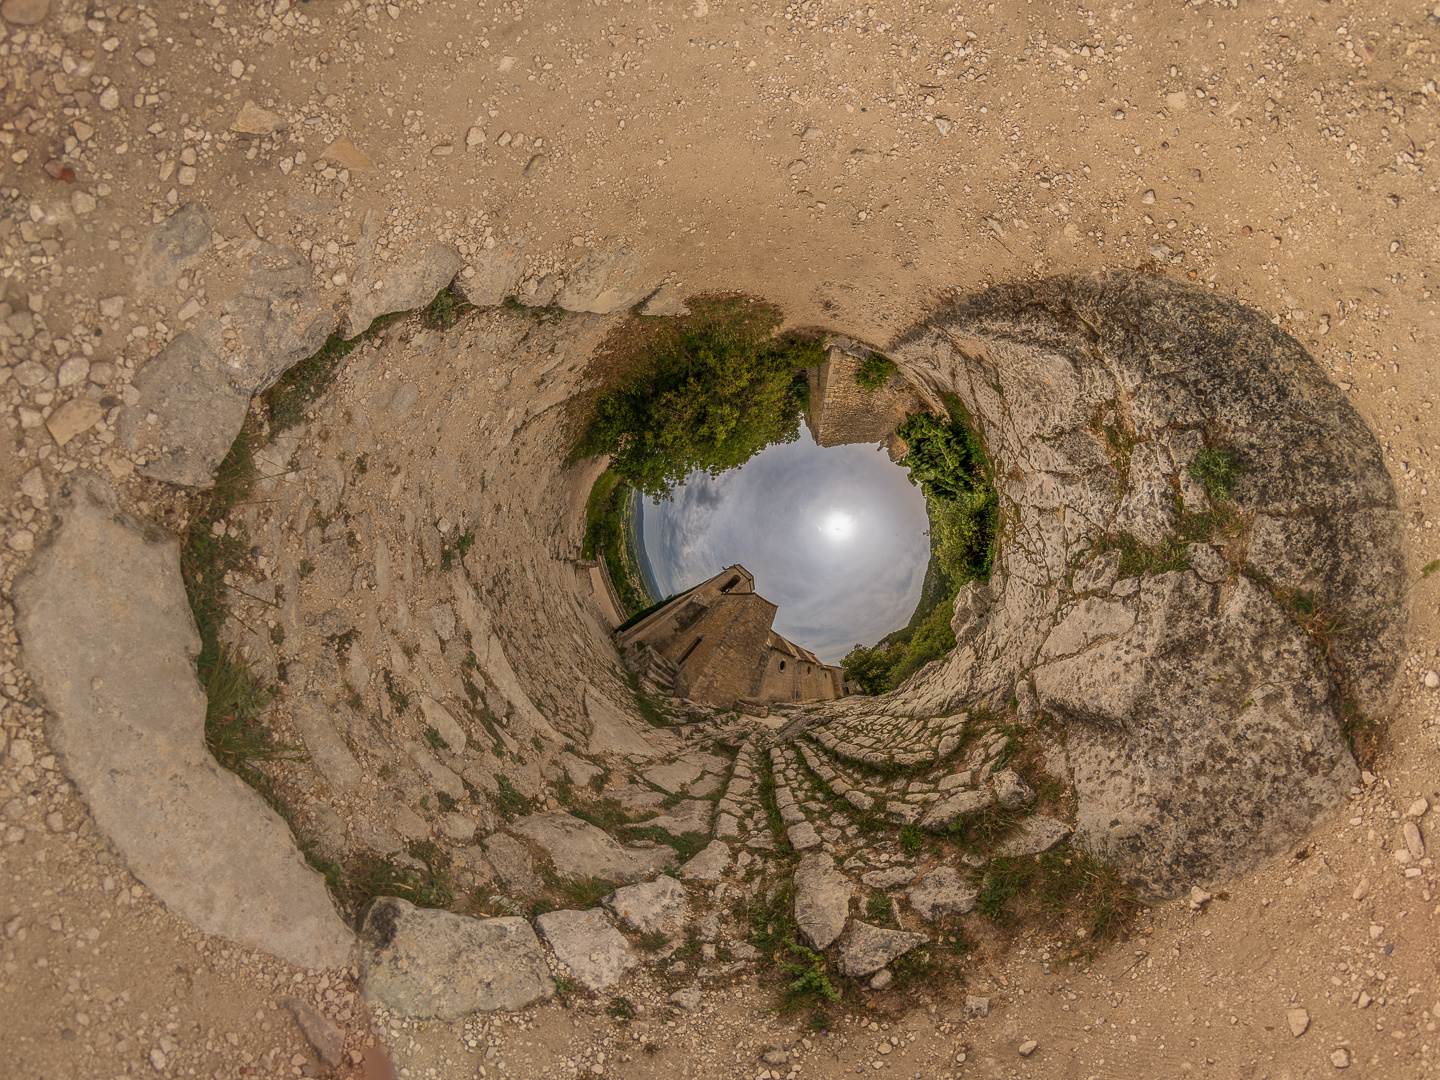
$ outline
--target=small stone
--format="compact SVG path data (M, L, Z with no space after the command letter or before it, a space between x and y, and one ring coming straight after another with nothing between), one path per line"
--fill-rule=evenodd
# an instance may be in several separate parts
M702 993L698 987L694 986L680 989L669 995L667 1000L678 1007L692 1012L700 1007L702 1000Z
M788 1061L788 1055L786 1051L777 1048L773 1048L766 1051L762 1056L762 1062L768 1066L776 1067L785 1065Z
M432 156L441 157L446 157L452 155L455 149L454 143L446 143L438 144L432 147L430 152Z
M7 539L7 546L16 551L23 552L32 550L34 545L34 535L29 529L20 528L11 533Z
M1154 204L1156 200L1156 192L1152 189L1147 189L1142 195L1140 200L1142 204L1149 205Z
M479 126L473 126L468 129L465 138L465 144L467 152L474 149L475 147L483 145L485 137L485 132L483 128Z
M964 1007L966 1014L982 1018L988 1017L990 998L967 995Z
M69 387L85 381L88 377L90 364L84 356L71 356L62 363L56 375L57 385L61 387Z
M232 60L228 68L230 74L232 78L237 79L241 78L245 72L245 63L237 58Z
M157 59L155 51L151 48L145 47L136 51L134 58L141 66L146 68L153 67Z
M72 208L77 215L86 215L93 212L97 207L98 203L94 196L87 191L77 190L71 195L71 202Z
M118 318L123 314L125 305L125 296L117 295L101 299L99 303L99 309L102 316L111 319Z
M322 153L319 157L348 169L371 170L375 168L374 162L356 147L351 139L342 136L333 141Z
M67 402L52 413L46 425L58 445L63 446L73 437L89 429L102 418L104 411L99 403L87 397L77 397Z
M1408 808L1406 812L1406 817L1417 818L1423 817L1428 812L1430 805L1426 799L1419 797Z
M1411 856L1417 859L1423 858L1425 854L1425 846L1419 829L1415 822L1407 820L1403 823L1402 830L1406 846Z
M163 1073L167 1066L167 1059L165 1054L160 1048L156 1047L151 1049L149 1053L149 1060L153 1069L157 1072Z
M876 973L871 979L869 983L870 989L874 991L882 991L888 987L893 981L893 973L887 968Z
M948 135L952 125L949 119L942 117L936 117L933 122L942 136Z
M532 156L523 170L523 176L530 177L534 175L547 165L549 161L548 155L543 153L539 153Z
M48 492L41 467L37 466L25 473L20 482L20 491L38 505L48 501Z
M6 0L0 7L0 15L9 23L20 26L38 25L49 13L50 0Z
M1424 677L1424 683L1427 688L1431 689L1435 689L1440 686L1440 673L1434 670L1429 670Z
M112 84L104 89L99 97L98 102L102 110L109 111L113 111L119 107L120 102L119 93L117 87Z
M1344 1069L1349 1067L1350 1063L1350 1054L1348 1050L1344 1048L1338 1048L1330 1054L1330 1061L1333 1067L1337 1069Z
M281 131L287 126L286 121L277 113L257 106L253 100L247 100L244 104L231 124L231 130L244 134L267 135Z
M1365 899L1369 892L1369 884L1368 880L1362 879L1355 888L1352 894L1352 900L1359 901Z
M1038 1042L1032 1039L1021 1043L1018 1048L1018 1052L1021 1057L1028 1058L1038 1049Z
M803 141L811 141L823 137L823 131L817 127L813 126L807 126L800 136Z
M334 1068L340 1064L344 1040L344 1034L306 1000L288 995L283 1000L294 1016L303 1034L326 1066Z
M1197 886L1192 886L1189 898L1189 905L1192 910L1201 910L1209 901L1213 899L1213 895Z
M1287 1010L1286 1019L1294 1037L1298 1038L1303 1035L1308 1028L1310 1022L1310 1018L1307 1011L1301 1008Z

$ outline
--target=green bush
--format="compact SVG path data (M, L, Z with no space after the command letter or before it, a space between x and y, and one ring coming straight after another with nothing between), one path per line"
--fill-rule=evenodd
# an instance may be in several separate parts
M800 369L823 361L822 342L773 336L784 318L778 309L740 297L692 300L693 315L668 328L654 330L631 359L628 372L595 403L594 413L576 448L577 456L611 454L612 468L626 484L656 498L667 495L690 474L698 469L716 475L743 464L766 446L797 439L805 384Z

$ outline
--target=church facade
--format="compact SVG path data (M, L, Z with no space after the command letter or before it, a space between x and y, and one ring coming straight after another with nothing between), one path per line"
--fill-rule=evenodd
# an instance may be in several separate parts
M617 634L617 642L625 648L648 646L673 670L673 694L695 701L730 707L737 702L786 703L833 699L843 694L843 675L839 667L823 664L815 655L774 632L772 625L778 607L755 592L753 576L739 564L731 566Z

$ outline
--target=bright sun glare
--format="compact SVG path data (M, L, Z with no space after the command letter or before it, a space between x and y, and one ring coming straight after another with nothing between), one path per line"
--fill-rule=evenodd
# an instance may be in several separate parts
M843 539L851 533L855 524L853 516L843 511L833 510L827 514L819 527L820 531L828 538L835 540Z

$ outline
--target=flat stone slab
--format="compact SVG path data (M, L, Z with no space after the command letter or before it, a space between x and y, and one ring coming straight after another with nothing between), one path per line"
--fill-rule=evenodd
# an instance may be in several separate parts
M361 933L363 978L366 995L395 1013L409 1018L451 1020L478 1012L514 1011L555 994L544 954L530 924L518 917L477 919L441 910L417 908L401 898L381 897L369 907Z
M1044 816L1035 816L1026 819L1022 822L1016 835L1001 845L996 854L1003 857L1011 857L1040 853L1048 850L1069 836L1071 829L1066 823Z
M969 886L965 878L952 867L942 866L929 873L916 887L910 890L909 897L912 908L923 918L931 920L948 915L966 914L975 909L978 891Z
M563 811L555 811L527 816L511 825L511 831L543 848L553 861L557 874L564 878L579 879L590 877L625 883L637 881L675 864L677 857L673 848L662 845L649 849L624 848L602 830Z
M299 697L292 710L292 716L299 731L306 750L326 781L338 792L349 792L362 781L361 769L331 721L328 707L318 695L306 694Z
M687 905L686 891L679 881L663 874L652 881L625 886L602 899L602 904L617 920L641 933L662 932L676 933L683 927Z
M730 851L728 845L718 839L712 841L701 851L678 869L682 879L715 882L722 880L730 864Z
M794 876L797 889L794 905L795 918L802 936L814 949L823 950L839 937L845 926L854 885L835 869L833 858L829 854L815 853L801 857Z
M869 871L861 875L861 880L867 887L881 889L888 889L911 882L916 877L916 870L909 867L889 867L881 869Z
M921 826L927 830L936 831L946 828L960 817L986 808L992 801L990 794L983 791L963 791L938 804L929 811L921 821Z
M643 773L644 778L650 783L672 794L678 793L700 776L703 770L699 766L682 761L677 761L668 764L656 766Z
M709 829L714 807L708 800L693 799L682 801L656 818L648 820L642 824L657 827L674 836L678 837L690 832L706 833Z
M925 935L877 927L857 921L840 945L837 957L837 967L841 975L848 977L862 977L874 974L896 958L929 941Z
M787 838L793 848L797 851L803 851L820 846L821 840L815 829L809 822L802 819L798 824L793 825L787 829Z
M587 688L585 699L586 713L592 725L587 747L591 753L604 753L630 756L657 757L662 756L662 751L640 734L625 715L604 697Z
M119 852L129 870L170 909L203 930L311 969L348 964L355 938L336 912L320 876L304 862L286 825L253 789L216 763L203 744L206 700L192 666L200 644L181 580L177 538L152 524L119 510L113 490L94 474L76 471L56 491L56 522L15 584L14 598L23 659L48 710L47 735L66 772L88 804L97 825Z
M535 929L553 950L557 959L571 971L577 982L595 993L616 985L625 972L640 962L625 939L607 920L601 907L585 911L564 910L546 913L536 918Z

